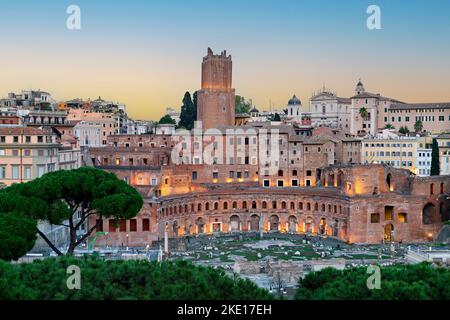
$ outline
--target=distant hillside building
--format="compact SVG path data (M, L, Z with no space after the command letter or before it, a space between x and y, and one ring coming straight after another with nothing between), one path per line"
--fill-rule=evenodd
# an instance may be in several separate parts
M44 91L36 90L22 90L21 94L11 93L8 94L7 98L0 99L0 107L11 107L18 108L47 110L54 109L56 105L56 101L52 97L50 93Z

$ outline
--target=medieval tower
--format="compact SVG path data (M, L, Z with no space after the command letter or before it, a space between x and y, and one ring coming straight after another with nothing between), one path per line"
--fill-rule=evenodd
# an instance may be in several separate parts
M212 50L208 48L207 56L203 58L202 67L202 75L201 90L198 91L198 100L197 121L202 121L202 125L204 129L234 125L235 117L235 91L232 87L232 64L231 55L227 56L225 50L219 55L214 55Z

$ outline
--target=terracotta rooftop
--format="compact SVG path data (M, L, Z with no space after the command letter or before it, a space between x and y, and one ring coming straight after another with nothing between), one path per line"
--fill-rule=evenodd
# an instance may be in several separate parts
M416 109L450 109L450 102L446 102L442 103L428 103L400 104L392 104L389 108L395 110Z
M0 135L46 135L50 134L48 132L38 128L30 127L0 127Z
M375 94L367 92L363 92L361 93L351 97L350 99L367 98L377 98L383 101L385 100L394 102L395 103L400 104L404 104L404 102L394 99L387 97L382 96L379 94Z

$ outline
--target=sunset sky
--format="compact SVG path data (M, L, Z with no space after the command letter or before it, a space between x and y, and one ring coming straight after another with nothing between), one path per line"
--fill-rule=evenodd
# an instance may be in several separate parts
M97 1L74 0L68 1L0 0L0 97L25 89L40 89L51 92L57 100L99 97L125 103L131 117L139 119L159 119L167 107L179 108L185 91L192 92L200 88L201 61L209 46L217 53L225 49L233 58L233 85L237 93L251 99L259 109L269 109L269 101L277 108L283 107L294 93L300 98L307 110L309 96L324 84L346 98L351 96L360 77L367 90L408 102L437 102L450 101L450 0L418 1L385 1L343 0L339 1L231 0ZM77 32L66 29L66 8L72 4L80 5L82 29ZM372 3L381 7L382 30L370 30L366 28L367 8Z

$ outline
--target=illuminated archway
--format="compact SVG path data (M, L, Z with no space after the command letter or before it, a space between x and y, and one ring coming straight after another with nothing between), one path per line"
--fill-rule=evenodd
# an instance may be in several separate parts
M326 233L326 220L325 218L321 218L319 225L319 234L323 234L322 235Z
M291 215L288 219L288 231L291 233L296 233L297 229L297 218L295 216Z
M388 242L389 242L393 241L394 237L394 226L391 224L387 224L384 229L384 240Z
M232 215L230 218L230 231L233 232L240 231L240 220L239 216L235 215Z
M392 178L392 175L389 173L386 178L386 183L389 190L389 191L393 191L394 189Z
M250 230L253 231L258 231L259 229L260 219L258 215L254 214L250 217Z
M276 215L272 215L270 218L270 231L278 231L279 229L279 217Z
M202 217L198 218L196 222L197 230L197 234L203 234L204 232L204 223L202 218L200 218Z

